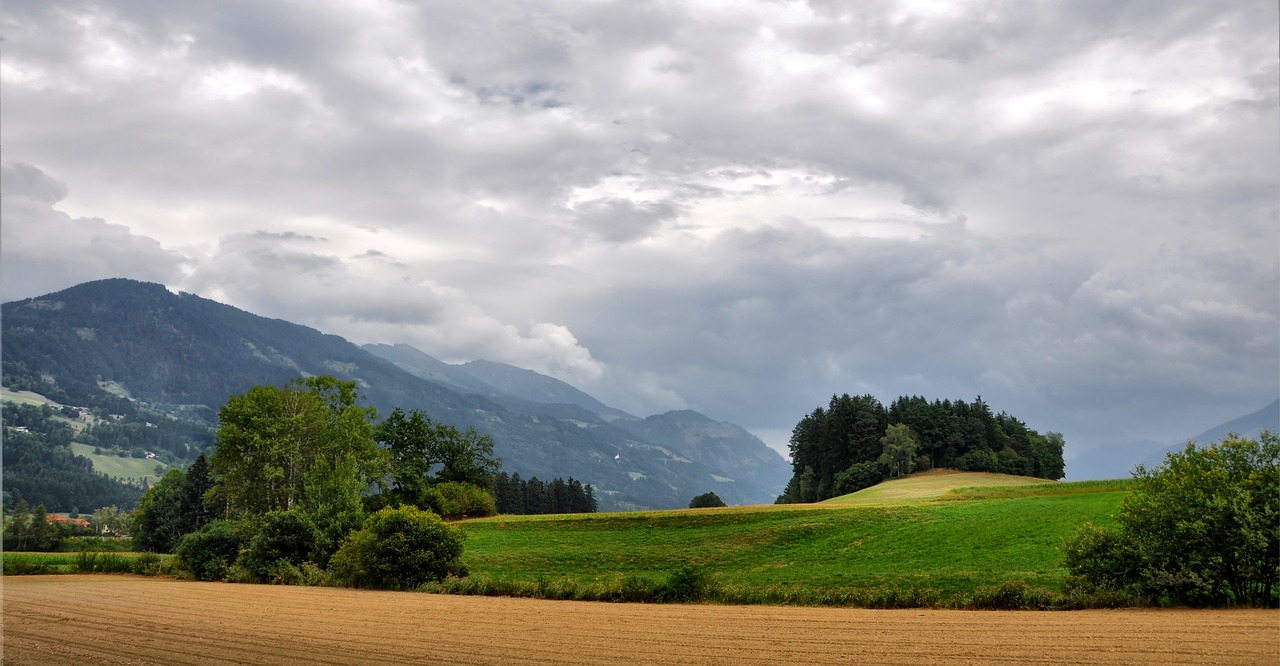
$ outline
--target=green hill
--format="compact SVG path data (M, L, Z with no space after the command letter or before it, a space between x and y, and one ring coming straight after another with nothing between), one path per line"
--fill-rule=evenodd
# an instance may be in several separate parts
M726 600L813 603L825 603L851 591L923 589L943 598L967 594L977 588L1016 580L1057 593L1065 576L1058 547L1081 523L1110 524L1124 491L1095 486L1064 494L1073 484L1026 486L1025 495L998 499L902 502L869 506L843 504L783 505L578 516L499 517L462 523L468 538L464 560L475 578L532 585L615 586L630 575L657 580L685 564L700 567L730 592ZM935 487L935 479L953 475L927 475L906 481Z

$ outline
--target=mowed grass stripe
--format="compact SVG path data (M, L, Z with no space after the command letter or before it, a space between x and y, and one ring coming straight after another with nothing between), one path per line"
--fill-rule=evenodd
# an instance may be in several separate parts
M1042 478L1019 476L982 472L967 472L939 469L902 478L889 480L857 492L825 500L822 504L853 506L910 503L940 499L957 489L968 488L1002 488L1022 486L1042 486L1048 482Z

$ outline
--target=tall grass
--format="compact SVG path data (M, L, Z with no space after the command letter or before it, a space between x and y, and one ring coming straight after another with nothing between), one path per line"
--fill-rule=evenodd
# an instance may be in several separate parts
M812 588L778 585L763 587L721 584L705 572L676 570L670 573L665 581L633 576L583 582L575 578L551 579L543 578L534 582L497 579L482 574L425 584L417 590L428 593L586 601L646 603L715 603L729 605L776 605L886 609L1052 610L1149 606L1149 600L1114 592L1102 594L1061 593L1015 581L947 594L935 588L888 585L865 588Z
M79 573L132 573L146 575L172 574L173 556L150 553L81 551L76 553L60 552L5 552L0 560L4 575L25 575Z

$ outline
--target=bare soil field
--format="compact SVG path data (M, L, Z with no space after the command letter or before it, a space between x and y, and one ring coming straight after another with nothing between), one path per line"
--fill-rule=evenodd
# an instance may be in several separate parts
M453 596L335 589L201 583L125 576L12 576L3 579L3 662L7 664L354 664L387 663L454 664L813 664L842 663L913 664L1007 663L1012 664L1280 664L1280 610L1142 610L1047 612L889 611L779 607L615 604Z

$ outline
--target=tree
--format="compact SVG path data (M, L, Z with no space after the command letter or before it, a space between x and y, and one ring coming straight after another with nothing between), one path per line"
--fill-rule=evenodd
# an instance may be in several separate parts
M903 476L913 471L916 457L916 452L918 445L916 436L905 424L893 424L888 427L885 435L880 438L880 444L883 452L879 459L882 464L886 466L891 477Z
M358 477L370 485L381 483L386 466L384 453L374 444L372 420L375 410L359 405L354 382L342 382L330 377L309 377L291 382L284 387L258 386L241 395L232 396L219 411L220 424L215 439L215 451L210 462L212 470L221 480L222 492L232 516L251 516L273 511L286 511L305 500L308 472L318 464L334 465L348 459L354 463Z
M130 515L130 532L135 550L146 552L167 553L173 552L183 534L182 502L185 473L177 468L170 470L153 486L144 493L138 507Z
M722 499L714 492L708 492L694 497L689 504L689 508L700 508L725 507L726 505Z
M383 508L368 517L360 529L349 534L332 560L331 571L340 579L360 587L412 590L429 581L439 581L450 575L465 575L465 568L458 562L463 550L463 535L458 528L445 524L438 515L409 506Z
M375 438L390 455L393 493L399 501L426 507L426 490L439 483L458 482L486 488L492 487L500 467L500 461L493 457L493 439L471 428L463 432L449 425L434 422L419 410L412 410L407 416L397 407L374 431Z
M1182 452L1168 454L1163 464L1149 470L1140 465L1134 473L1136 488L1123 501L1117 519L1120 528L1113 534L1088 525L1063 546L1073 584L1106 589L1125 589L1172 602L1202 605L1234 604L1275 606L1280 574L1280 436L1264 431L1257 441L1233 435L1205 448L1190 442Z
M834 491L837 496L853 493L878 484L883 481L886 474L885 465L879 461L855 463L835 477Z
M230 566L238 559L245 540L241 531L243 525L234 521L218 520L207 524L197 531L183 536L175 548L175 553L179 562L184 569L198 580L221 580L225 577Z
M196 531L217 517L217 513L207 497L214 484L206 456L202 452L186 471L182 486L179 511L180 515L180 531L185 534Z
M25 500L18 500L5 524L4 535L4 550L23 551L27 550L30 539L30 529L31 515L30 508Z
M93 512L91 521L96 533L101 536L120 532L124 526L124 521L121 513L118 507L114 506L102 507Z

